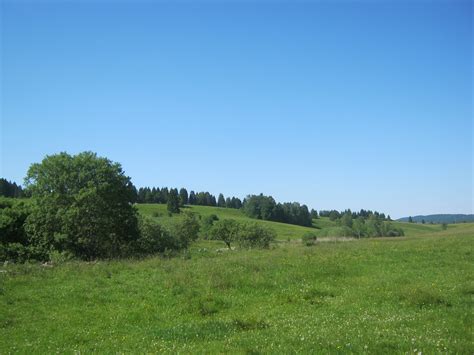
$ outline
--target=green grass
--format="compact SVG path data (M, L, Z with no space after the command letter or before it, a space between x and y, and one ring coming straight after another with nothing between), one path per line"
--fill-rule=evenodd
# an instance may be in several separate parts
M447 353L473 353L472 321L473 317L474 273L472 248L474 240L474 224L459 224L442 231L439 226L408 226L412 237L366 239L344 242L319 242L315 247L306 247L299 243L279 243L269 250L243 250L218 252L224 246L220 242L199 241L185 256L168 259L157 257L140 260L103 261L90 263L72 262L50 267L35 265L7 265L0 268L0 353L144 352L321 353ZM218 211L222 216L232 214L241 219L236 210ZM277 231L282 239L292 230L282 228ZM140 206L142 213L153 213L153 207ZM301 227L285 227L301 233ZM211 212L210 208L202 208L202 212Z

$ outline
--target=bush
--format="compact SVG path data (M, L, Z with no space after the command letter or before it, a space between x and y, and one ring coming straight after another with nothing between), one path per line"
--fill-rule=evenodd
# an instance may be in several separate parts
M180 249L180 245L179 240L171 235L171 233L160 225L149 218L141 217L139 223L140 237L134 245L133 250L134 254L144 255L148 254L161 253L167 250L176 250Z
M260 248L268 248L270 244L276 237L276 233L272 229L262 226L257 223L249 223L243 224L231 219L224 219L215 223L211 230L211 238L217 240L223 241L230 250L231 248L231 243L237 243L240 247L247 248L251 248L255 247Z
M232 219L224 219L220 220L214 224L210 231L210 235L211 239L223 241L230 250L231 248L231 243L238 241L240 234L239 235L240 224L236 221Z
M403 229L395 227L391 223L387 222L384 222L383 225L381 236L390 237L404 236L404 232Z
M262 248L267 248L270 246L270 242L274 241L276 237L276 233L273 229L263 226L257 223L249 223L241 225L238 241L239 246L247 248L255 248L253 247Z
M203 218L202 219L201 224L202 238L207 240L210 236L210 232L214 223L215 222L219 220L218 216L214 214L212 214Z
M0 198L0 260L3 261L7 260L12 261L23 262L31 259L38 260L47 260L49 251L48 247L42 247L38 245L34 245L31 239L27 234L24 226L27 219L31 212L31 207L27 202L6 198Z
M173 231L174 235L177 240L179 244L179 248L187 249L190 243L197 240L199 234L200 226L196 213L189 211L185 211L181 220L175 224L175 227Z
M308 246L312 246L316 244L317 238L317 237L314 233L310 232L306 232L302 237L302 241L304 245Z

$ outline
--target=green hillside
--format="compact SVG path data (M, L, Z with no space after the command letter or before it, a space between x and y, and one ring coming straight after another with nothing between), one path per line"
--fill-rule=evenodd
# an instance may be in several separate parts
M230 218L242 221L250 221L263 224L272 228L276 231L278 240L300 239L303 234L308 231L316 233L318 235L326 235L327 228L333 228L338 225L325 216L317 219L313 219L313 228L275 222L252 219L244 215L242 211L236 209L201 206L188 206L184 208L194 212L204 217L213 214L217 215L219 219ZM176 220L180 218L180 214L174 214L169 218L165 204L136 204L141 214L151 217L163 225L171 226ZM418 236L444 234L441 225L431 224L418 224L394 221L391 223L404 229L405 236ZM463 230L465 225L468 230L472 224L457 224L448 226L448 232L453 231Z
M217 215L219 219L231 218L240 221L245 221L256 222L273 228L276 231L278 240L299 239L304 233L309 231L317 233L319 229L335 226L335 223L326 218L317 219L313 220L313 228L287 224L276 222L252 219L244 215L241 210L236 209L201 206L187 206L186 209L197 213L203 217L213 214ZM180 218L180 214L175 214L171 217L168 216L166 205L162 204L138 204L137 206L140 212L144 215L151 217L160 223L169 226L173 224L176 220Z

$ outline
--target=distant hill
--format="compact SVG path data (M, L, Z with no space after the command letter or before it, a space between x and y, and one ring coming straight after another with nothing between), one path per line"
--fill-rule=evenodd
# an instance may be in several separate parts
M426 223L434 222L432 223L457 223L470 222L474 222L474 214L435 214L431 215L422 215L412 216L413 221L420 224L424 219ZM408 222L409 217L402 217L404 218L397 219L397 221Z

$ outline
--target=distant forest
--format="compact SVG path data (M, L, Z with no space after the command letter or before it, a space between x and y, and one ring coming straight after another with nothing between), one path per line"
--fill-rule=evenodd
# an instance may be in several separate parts
M14 182L9 181L4 178L0 178L0 196L9 197L15 198L24 197L24 192L21 186L19 185L18 185Z
M445 223L463 223L474 222L474 214L435 214L431 215L419 215L411 217L404 217L397 220L403 222L420 223L438 223L436 224Z
M181 206L186 205L195 205L219 207L240 209L242 206L242 202L239 198L233 197L227 197L226 199L222 193L217 198L209 192L195 192L192 190L188 193L187 188L181 188L181 189L164 187L160 189L156 187L151 188L147 187L136 189L136 202L141 203L160 203L164 204L168 203L170 196L177 197Z

